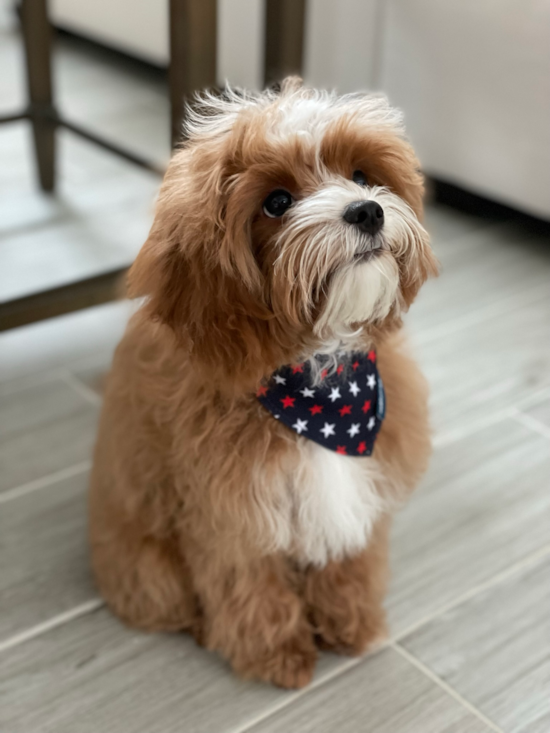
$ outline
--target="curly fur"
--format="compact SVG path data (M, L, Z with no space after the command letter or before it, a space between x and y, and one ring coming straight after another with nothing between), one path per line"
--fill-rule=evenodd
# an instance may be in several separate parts
M241 675L267 680L284 687L303 687L311 678L319 645L348 653L362 653L383 636L389 514L410 493L426 468L430 450L425 383L404 344L400 318L436 265L421 221L422 182L415 157L403 134L400 117L381 96L333 94L306 89L291 78L280 92L204 94L187 116L188 141L172 158L162 187L151 232L130 273L130 294L146 297L117 350L107 385L91 481L90 518L93 564L100 591L114 611L128 623L147 629L189 629L206 647L219 650ZM254 397L258 382L280 366L320 354L375 346L387 396L387 414L371 458L328 456L272 418ZM349 201L378 200L387 216L378 240L378 258L359 263L354 258L368 242L342 221L342 209ZM262 201L276 187L289 190L297 203L279 220L262 215ZM360 187L349 179L356 168L368 175L368 186Z

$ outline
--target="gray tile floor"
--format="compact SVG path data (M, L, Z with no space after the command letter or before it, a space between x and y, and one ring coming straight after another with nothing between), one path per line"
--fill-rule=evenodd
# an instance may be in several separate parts
M550 243L515 224L474 219L440 206L430 206L426 220L443 267L442 278L427 285L407 320L414 347L431 384L436 451L428 474L411 502L397 517L393 531L392 584L387 604L392 626L391 640L376 654L360 660L323 655L312 686L298 694L236 679L221 660L199 648L185 635L148 635L124 628L101 605L89 574L86 541L86 483L101 393L101 378L133 305L122 301L0 335L0 732L5 733L80 733L104 730L113 733L233 733L249 731L404 733L549 732L550 718ZM42 197L34 187L26 129L18 126L0 129L0 226L5 236L0 244L0 286L3 298L131 261L145 236L158 180L66 135L61 139L61 185L57 198ZM162 160L167 156L167 108L162 81L64 43L57 58L61 101L75 116ZM7 109L20 97L17 39L4 23L0 46L0 100Z

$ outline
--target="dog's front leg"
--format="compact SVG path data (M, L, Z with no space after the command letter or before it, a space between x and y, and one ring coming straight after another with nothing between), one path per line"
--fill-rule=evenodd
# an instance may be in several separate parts
M305 582L305 597L308 607L308 613L321 646L340 653L358 655L374 647L385 639L387 633L385 612L383 606L387 580L387 557L389 526L389 518L383 517L376 525L366 548L355 556L338 561L331 561L321 568L308 568Z
M307 620L303 601L293 589L291 572L283 558L275 555L259 557L244 549L234 537L229 543L218 537L216 542L193 544L185 552L191 566L195 585L203 611L203 626L200 640L207 648L216 650L229 660L236 672L244 677L261 679L286 688L301 688L311 680L316 660L316 651L311 630Z

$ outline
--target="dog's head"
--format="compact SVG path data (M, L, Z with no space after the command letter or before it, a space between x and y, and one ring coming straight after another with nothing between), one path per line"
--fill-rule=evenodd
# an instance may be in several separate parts
M173 156L162 187L151 232L130 273L130 293L149 296L149 313L169 325L200 366L233 383L252 388L260 378L285 363L303 360L315 353L356 347L399 322L400 313L410 305L423 281L438 268L421 221L423 184L415 155L403 135L400 114L389 107L384 97L362 94L339 96L302 87L297 79L285 81L280 92L252 94L229 91L219 97L204 94L188 113L186 145Z

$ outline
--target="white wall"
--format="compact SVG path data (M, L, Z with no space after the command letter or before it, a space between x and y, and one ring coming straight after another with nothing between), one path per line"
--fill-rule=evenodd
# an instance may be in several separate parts
M550 217L550 2L543 0L387 0L382 85L392 101L405 111L407 128L425 170L484 195L540 216Z
M342 93L370 89L376 87L378 49L381 38L379 28L380 14L384 0L308 0L308 9L304 66L304 77L312 86L335 88Z
M264 24L264 0L218 0L218 48L217 71L218 80L221 84L227 79L231 84L249 88L261 88L263 84L263 46Z
M157 64L163 65L167 64L169 43L168 28L168 2L164 0L50 0L49 5L50 16L54 22L67 29Z

